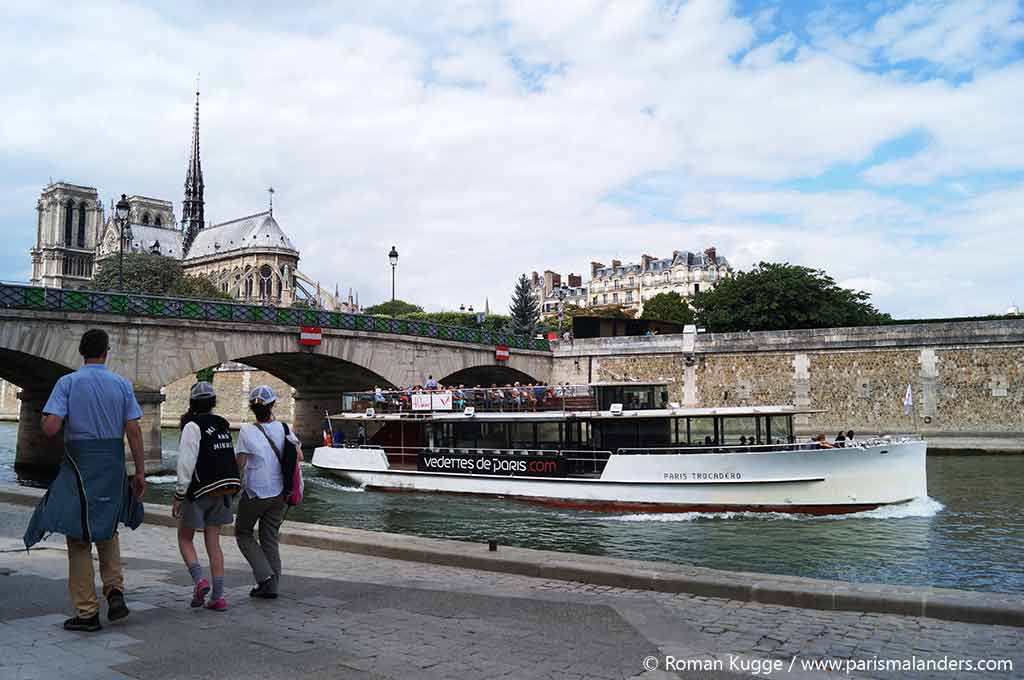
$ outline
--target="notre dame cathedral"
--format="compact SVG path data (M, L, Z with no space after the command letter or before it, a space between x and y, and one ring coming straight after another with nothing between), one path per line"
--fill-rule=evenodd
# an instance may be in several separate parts
M358 311L358 304L349 299L341 301L336 286L334 296L298 271L299 252L274 218L272 200L266 211L218 224L204 225L204 184L200 159L199 120L199 94L197 90L190 155L185 181L180 227L170 201L134 195L127 198L130 207L124 252L147 252L180 259L186 274L206 276L219 288L242 302L287 306L301 299L319 307L343 311ZM106 216L96 188L59 181L44 188L37 204L37 246L31 250L33 284L61 288L79 288L92 278L98 261L120 253L122 231L111 205L111 216Z

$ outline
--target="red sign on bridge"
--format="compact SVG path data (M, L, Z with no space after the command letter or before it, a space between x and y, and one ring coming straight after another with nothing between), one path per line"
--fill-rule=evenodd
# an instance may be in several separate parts
M299 341L302 346L316 346L321 344L322 338L322 329L319 327L312 327L302 326L300 329L300 336Z
M499 345L495 347L495 359L498 361L509 361L509 348L506 346Z

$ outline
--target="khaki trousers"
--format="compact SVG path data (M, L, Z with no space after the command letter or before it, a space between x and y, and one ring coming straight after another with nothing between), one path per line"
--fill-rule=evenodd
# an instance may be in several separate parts
M67 537L67 544L69 564L68 586L70 595L79 617L91 617L97 614L99 610L95 587L95 576L92 560L92 543ZM119 538L116 533L110 540L96 542L101 574L103 596L107 597L113 589L124 591L124 582L121 566L119 543Z

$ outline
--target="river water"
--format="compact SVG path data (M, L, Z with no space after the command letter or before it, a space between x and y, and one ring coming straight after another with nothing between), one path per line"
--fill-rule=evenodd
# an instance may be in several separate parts
M931 586L1024 594L1024 572L1019 563L1024 550L1024 495L1019 490L1024 477L1024 456L974 456L931 457L928 461L929 497L906 505L841 517L804 517L742 513L706 514L611 514L553 509L520 501L465 498L444 495L367 492L340 483L307 467L306 501L290 513L289 520L478 542L494 540L506 545L728 569L864 582ZM0 482L16 480L13 469L16 423L0 423ZM173 476L152 476L146 500L167 503L173 492ZM165 464L173 465L177 447L177 431L165 430L163 440Z

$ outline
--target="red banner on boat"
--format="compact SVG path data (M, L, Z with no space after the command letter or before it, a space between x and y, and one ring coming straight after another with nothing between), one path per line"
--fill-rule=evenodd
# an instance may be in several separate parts
M300 337L299 341L301 345L308 346L316 346L321 344L322 338L322 331L320 327L312 327L302 326L300 329Z
M495 349L495 359L498 361L509 361L509 348L506 346L497 345Z

